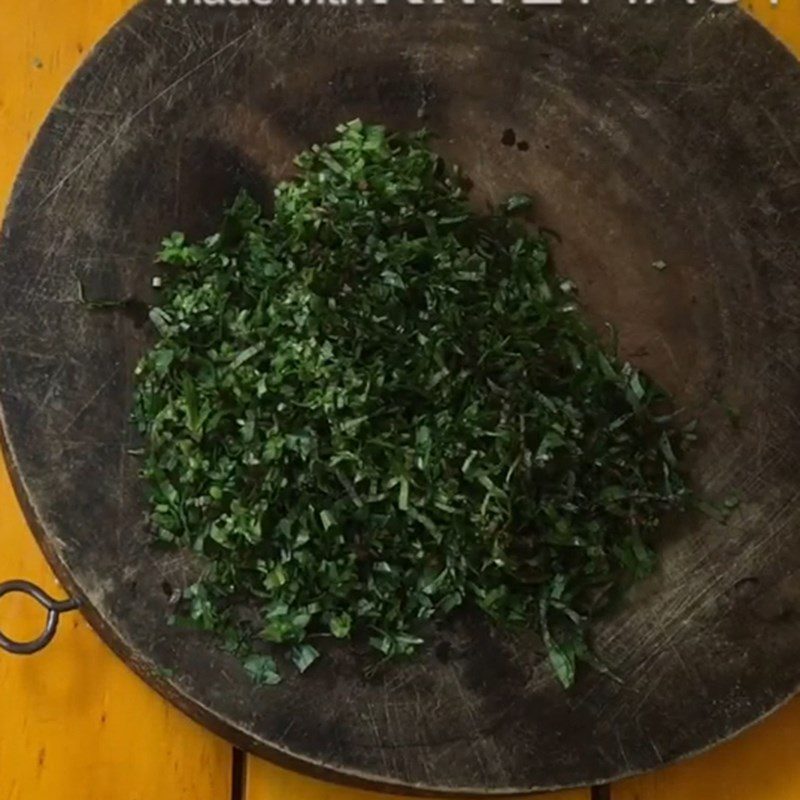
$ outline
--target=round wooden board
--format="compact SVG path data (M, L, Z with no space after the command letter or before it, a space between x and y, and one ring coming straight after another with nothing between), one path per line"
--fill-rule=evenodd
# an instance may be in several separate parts
M0 256L0 397L7 453L30 521L49 557L106 640L151 683L199 720L243 747L302 770L358 783L417 792L509 793L601 782L663 764L726 738L789 698L800 679L800 337L800 266L797 225L800 196L800 67L750 19L736 10L674 4L635 8L609 0L563 9L447 5L223 9L171 6L154 0L142 3L108 36L61 97L25 162L6 222ZM204 635L167 626L168 595L190 578L182 557L150 548L129 418L132 369L151 335L136 315L90 312L77 301L77 279L94 295L151 298L152 259L162 235L176 228L203 235L215 229L222 204L244 185L268 203L274 182L290 174L292 155L355 116L408 130L424 124L437 134L436 148L471 174L479 204L523 189L537 196L540 220L560 233L556 267L576 282L590 318L617 326L623 354L665 384L699 421L702 438L692 465L695 483L711 499L740 494L741 507L726 527L699 515L670 521L659 573L636 590L623 610L597 627L596 647L623 682L586 671L572 692L559 688L532 637L505 634L470 616L441 627L421 657L365 679L359 658L342 646L307 673L273 688L255 689L240 666Z

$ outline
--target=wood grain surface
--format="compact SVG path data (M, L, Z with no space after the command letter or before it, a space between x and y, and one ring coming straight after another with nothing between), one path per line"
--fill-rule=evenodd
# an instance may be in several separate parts
M5 800L119 800L226 800L230 793L231 748L182 714L143 682L109 652L79 613L65 617L58 635L47 651L35 657L19 658L0 653L0 799ZM131 3L125 0L75 0L59 4L46 0L3 2L0 19L0 209L4 208L22 156L69 74L113 21ZM0 464L0 580L24 577L38 583L56 596L63 595L29 531L13 493L5 466ZM39 607L14 595L0 602L0 618L5 631L21 638L37 635L43 620Z
M397 795L359 789L317 780L293 771L287 770L261 759L248 758L243 800L397 800ZM535 798L542 800L590 800L591 794L589 789L574 789L554 793L519 796L520 800L531 800Z
M145 797L158 796L227 797L228 787L215 780L229 769L218 753L226 749L209 735L202 734L161 705L161 717L173 717L166 726L148 714L147 697L154 710L161 703L104 649L84 624L66 624L60 634L63 644L44 656L18 661L19 671L11 660L0 658L0 688L14 693L13 714L6 713L0 724L0 797ZM0 195L7 192L20 155L53 95L53 91L68 74L77 57L69 52L85 50L124 3L98 2L75 0L60 5L12 1L0 21L0 134L4 149L0 167ZM637 782L629 781L619 790L625 798L708 797L774 800L799 796L798 775L788 768L794 754L791 743L800 728L800 712L795 704L740 739L705 756ZM153 770L140 770L138 760L127 757L132 731L111 730L104 734L102 753L108 743L108 770L96 769L103 760L95 745L96 731L76 725L74 721L94 707L92 697L47 693L47 669L38 674L41 683L29 683L20 676L36 662L45 663L52 653L60 674L85 674L87 662L92 668L94 686L107 686L103 707L127 720L137 717L133 742ZM4 473L0 493L2 577L30 576L55 591L49 574L24 527ZM293 797L314 799L376 796L333 788L251 760L248 785L249 798ZM787 43L798 42L796 19L765 6L757 11ZM12 615L16 634L34 630L35 615L29 608L3 601L0 612ZM37 740L45 744L61 739L73 741L68 749L37 750L35 764L31 756ZM29 735L22 750L8 747L14 722ZM191 772L202 773L205 789L210 777L214 792L207 794L192 781ZM162 746L170 736L179 743L170 750ZM137 737L160 743L148 750ZM44 697L48 700L45 713L41 706ZM57 30L48 26L57 19Z
M779 710L764 723L701 756L659 771L625 781L613 787L612 800L796 800L800 795L800 700Z
M730 741L715 748L704 754L667 768L621 782L613 787L612 800L797 800L800 796L800 698L796 698L763 722ZM800 0L792 0L775 4L767 0L756 0L746 5L747 10L791 50L794 56L800 58Z
M644 14L610 0L560 10L453 5L236 9L175 8L150 0L139 5L94 53L48 119L23 168L5 225L0 298L0 398L6 442L34 530L103 635L150 681L203 722L245 748L316 775L416 792L501 793L596 783L653 768L728 737L784 700L798 686L800 561L797 491L800 424L793 405L800 389L793 210L800 186L799 67L790 55L739 10L662 3ZM622 353L669 388L703 431L693 464L694 484L710 499L739 495L742 510L725 526L704 515L686 515L668 525L660 573L641 586L619 613L597 625L595 641L621 682L587 671L571 693L558 686L533 636L501 634L480 615L464 613L432 632L429 649L366 680L356 647L333 647L313 670L265 690L255 687L236 659L214 647L208 635L167 625L171 590L193 582L193 561L151 547L129 416L133 367L148 342L149 328L122 314L91 314L75 298L78 277L95 294L150 299L148 266L166 225L198 234L215 229L221 205L243 185L267 199L298 149L327 137L339 121L359 116L407 129L419 126L421 113L441 152L473 176L477 197L494 201L520 189L537 195L540 221L562 235L553 257L560 271L574 280L591 319L616 328ZM529 151L511 150L500 141L507 127L530 141ZM724 408L733 405L742 422L733 427ZM671 265L663 273L648 267L658 258Z

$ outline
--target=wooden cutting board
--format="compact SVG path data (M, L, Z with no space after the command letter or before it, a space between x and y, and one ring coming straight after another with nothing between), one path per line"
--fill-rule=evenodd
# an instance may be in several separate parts
M662 5L632 9L610 0L564 9L473 6L274 7L245 10L170 7L155 0L143 3L108 36L61 98L34 146L16 187L0 251L0 399L7 452L30 523L62 578L85 602L92 623L135 669L191 714L238 744L299 769L354 782L421 791L500 793L600 782L668 762L731 735L784 700L797 687L800 654L800 533L798 529L800 365L797 212L800 202L800 66L737 9ZM532 638L505 635L475 617L445 625L422 657L367 680L355 655L344 648L303 676L269 689L254 689L239 665L204 636L167 626L168 596L189 578L181 557L149 548L129 419L132 368L151 335L138 314L92 314L77 302L77 279L93 293L150 300L151 263L161 237L174 228L202 234L215 229L222 204L244 185L268 203L273 183L291 173L291 155L355 116L409 130L424 125L438 135L436 148L471 174L478 203L524 189L538 197L541 222L562 236L554 255L558 269L575 281L591 319L617 327L623 354L667 386L698 419L702 435L693 466L695 483L712 499L739 493L742 507L726 527L700 516L669 521L660 573L635 591L626 607L599 627L595 645L623 682L587 673L571 693L559 689Z

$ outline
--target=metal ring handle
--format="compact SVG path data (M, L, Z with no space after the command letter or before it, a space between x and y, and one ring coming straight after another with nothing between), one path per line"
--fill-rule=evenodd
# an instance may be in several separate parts
M44 630L40 636L27 642L19 642L8 637L0 631L0 648L15 655L28 655L36 653L48 645L55 635L61 613L72 611L79 607L80 601L71 598L60 601L54 599L36 585L26 580L12 580L0 583L0 598L9 593L22 593L34 599L47 610L47 618Z

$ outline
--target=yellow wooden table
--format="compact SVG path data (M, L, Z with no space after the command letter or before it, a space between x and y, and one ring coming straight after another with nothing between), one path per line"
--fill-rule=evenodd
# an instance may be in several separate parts
M32 659L0 655L0 800L230 800L298 800L379 800L388 796L328 785L251 758L234 757L232 748L182 715L148 687L107 649L78 614L67 616L52 646ZM4 210L22 157L64 83L101 36L136 0L0 0L0 216ZM752 730L704 755L658 773L624 782L609 789L613 800L800 800L800 697ZM0 580L25 577L59 596L57 584L27 527L11 487L5 465L0 462ZM754 0L746 8L800 56L800 0ZM34 636L41 628L42 613L39 607L15 596L0 602L0 617L5 631L21 638ZM589 800L589 789L549 795L553 800Z

